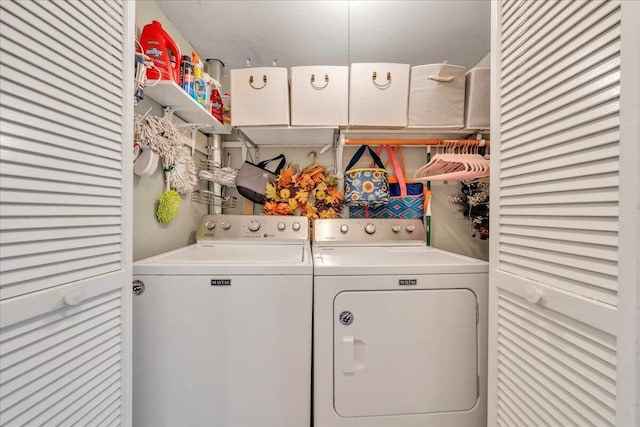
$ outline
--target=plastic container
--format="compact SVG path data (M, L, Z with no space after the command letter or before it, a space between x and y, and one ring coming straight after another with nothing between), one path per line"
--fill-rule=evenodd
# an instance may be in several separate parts
M184 57L182 64L182 82L181 87L189 96L194 97L194 77L192 64L188 61L189 57Z
M152 21L151 23L144 26L141 33L140 42L144 52L154 64L158 70L151 67L147 68L147 80L172 80L180 85L180 80L179 59L181 58L180 51L176 43L162 27L160 22L156 21Z
M193 98L202 106L206 108L208 104L210 95L207 90L207 84L203 74L203 63L200 58L196 52L192 52L192 59L194 79L193 88Z

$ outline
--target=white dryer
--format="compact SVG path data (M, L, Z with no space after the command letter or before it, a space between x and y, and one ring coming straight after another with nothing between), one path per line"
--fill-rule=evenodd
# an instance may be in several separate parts
M369 427L454 427L486 425L488 263L426 247L423 223L417 220L365 219L315 220L313 246L314 268L314 427L364 426Z
M233 215L204 216L197 232L196 244L134 263L134 291L133 308L134 338L133 361L133 426L295 427L310 426L312 298L312 262L309 241L309 227L307 218Z

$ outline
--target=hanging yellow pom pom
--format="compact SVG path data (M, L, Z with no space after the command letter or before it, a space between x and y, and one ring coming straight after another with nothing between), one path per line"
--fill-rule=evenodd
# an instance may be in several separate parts
M174 190L170 190L165 192L160 196L157 209L156 216L159 222L163 224L171 222L177 215L181 202L180 196L178 192Z

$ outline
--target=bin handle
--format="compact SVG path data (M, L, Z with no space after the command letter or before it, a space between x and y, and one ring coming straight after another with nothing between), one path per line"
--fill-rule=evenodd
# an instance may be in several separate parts
M442 76L432 75L428 75L427 77L428 79L440 82L450 82L454 80L454 76Z
M254 78L252 74L249 78L249 85L254 89L258 90L262 89L266 86L267 82L267 76L265 75L263 75L262 82L263 80L263 85L259 87L254 86Z
M326 88L329 83L329 78L328 73L327 75L326 73L324 79L325 83L323 86L319 86L315 84L315 74L312 74L310 78L310 83L313 88L317 90L321 90L325 88Z
M378 88L383 90L388 88L391 84L391 72L387 72L386 76L387 82L384 84L380 84L376 82L377 76L377 72L374 71L372 75L372 80L374 85Z

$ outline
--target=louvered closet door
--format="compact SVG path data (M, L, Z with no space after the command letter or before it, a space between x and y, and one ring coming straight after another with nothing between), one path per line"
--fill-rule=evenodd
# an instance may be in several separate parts
M131 163L133 47L133 1L0 1L0 127L0 425L95 425L130 424L130 412L125 395L130 394L131 205Z
M618 413L621 399L618 386L619 334L624 332L620 324L620 195L621 119L620 104L621 82L621 20L626 18L620 1L539 1L507 0L494 4L493 74L492 175L491 309L489 426L629 426L627 415Z

